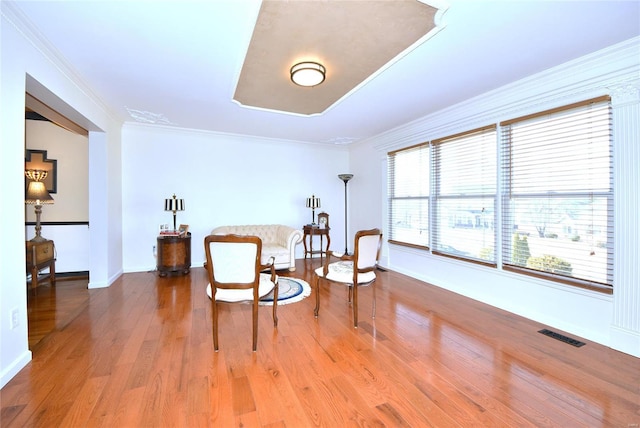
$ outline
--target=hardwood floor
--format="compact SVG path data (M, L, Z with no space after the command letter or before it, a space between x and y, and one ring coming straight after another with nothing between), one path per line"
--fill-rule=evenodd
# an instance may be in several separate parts
M29 349L33 352L37 351L37 347L41 340L53 331L62 329L87 307L90 292L87 288L88 279L58 279L56 287L51 287L49 283L40 286L36 289L32 288L28 289L28 303L27 307L28 317Z
M74 291L87 302L58 316L53 331L33 346L33 361L0 391L1 427L68 427L211 426L278 427L341 426L437 427L476 426L505 427L637 427L640 423L640 360L583 339L585 346L577 348L536 332L544 326L393 272L378 272L376 320L371 319L371 289L360 289L360 328L353 329L345 288L322 287L319 319L313 318L314 296L293 304L278 306L279 326L274 330L269 306L259 308L258 352L251 352L251 309L249 305L222 305L220 316L220 352L213 352L210 303L205 294L205 270L195 267L187 277L160 278L153 272L125 274L107 289ZM294 275L310 282L312 269L320 262L299 260ZM64 281L55 292L59 308L69 296L63 293Z

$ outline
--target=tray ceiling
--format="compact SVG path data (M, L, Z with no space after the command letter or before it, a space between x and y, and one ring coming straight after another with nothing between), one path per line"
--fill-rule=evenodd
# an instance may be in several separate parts
M404 52L425 39L435 29L434 20L436 8L414 0L395 1L300 1L296 2L266 1L262 4L233 99L245 106L306 115L322 113L383 69L389 66ZM290 68L301 61L313 61L324 65L327 69L325 81L318 86L310 87L297 86L290 80Z

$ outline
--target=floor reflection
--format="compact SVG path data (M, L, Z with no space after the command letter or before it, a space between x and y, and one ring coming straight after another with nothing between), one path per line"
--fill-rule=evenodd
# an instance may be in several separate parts
M56 286L52 286L47 282L34 289L28 289L27 294L27 308L29 349L34 351L38 343L52 331L62 329L74 319L86 306L89 298L88 279L80 279L66 280L58 278L56 282Z

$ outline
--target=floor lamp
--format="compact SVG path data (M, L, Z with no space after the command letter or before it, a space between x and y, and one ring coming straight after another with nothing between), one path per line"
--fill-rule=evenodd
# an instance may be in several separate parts
M345 216L344 214L345 222L344 232L345 234L345 249L344 254L348 256L348 249L347 244L348 240L347 235L347 184L349 180L353 178L353 174L339 174L338 177L340 179L344 182L345 187L344 194L344 200L345 198L344 204Z

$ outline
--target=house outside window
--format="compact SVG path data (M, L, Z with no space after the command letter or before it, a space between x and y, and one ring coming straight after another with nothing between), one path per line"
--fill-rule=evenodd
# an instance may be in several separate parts
M613 210L612 119L609 98L601 98L501 123L504 176L503 185L503 262L506 268L513 268L526 273L550 276L557 280L582 283L596 287L613 285Z
M389 240L393 242L420 247L429 248L430 173L429 143L414 146L394 152L388 153L388 183L389 205Z
M443 255L597 290L610 289L613 285L613 167L612 115L609 97L603 97L519 118L466 132L388 153L389 242L427 249L437 255Z
M497 134L495 125L433 141L433 157L432 168L434 172L434 187L433 244L432 248L435 253L496 264L495 247L496 238L495 219L497 190Z

